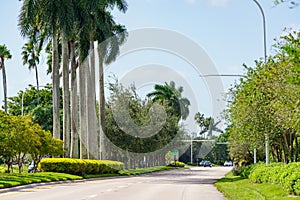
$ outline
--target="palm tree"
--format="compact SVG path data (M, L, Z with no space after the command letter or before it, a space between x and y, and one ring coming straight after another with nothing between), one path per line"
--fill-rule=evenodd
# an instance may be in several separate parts
M28 65L29 70L33 69L34 71L35 69L36 79L36 84L38 95L38 105L39 103L40 98L39 89L39 84L38 69L37 67L39 63L39 57L43 46L46 39L46 33L44 28L43 27L44 23L38 18L35 18L35 21L33 21L30 28L23 32L21 32L24 37L29 35L29 42L24 45L22 49L23 49L22 53L23 57L23 65ZM28 21L24 20L19 22L21 27L21 23L28 23L26 22Z
M214 118L210 117L205 118L204 115L199 112L197 112L194 118L196 122L199 126L200 127L200 131L199 134L201 135L207 132L207 137L211 137L213 131L221 133L223 133L223 131L217 127L218 125L221 121L217 121L216 124Z
M95 113L95 95L89 95L95 93L95 83L94 56L93 52L94 48L94 41L98 41L99 44L112 36L117 36L108 43L107 48L112 48L105 50L98 48L98 54L101 55L101 63L108 63L114 59L119 51L119 45L124 41L120 28L125 29L114 22L110 13L115 6L124 13L127 7L125 0L42 0L38 1L30 0L23 0L23 4L20 15L20 25L22 34L30 37L34 28L34 22L39 21L43 21L43 27L39 31L45 31L47 35L52 37L51 44L52 56L51 60L53 93L53 134L55 138L60 138L59 101L59 61L58 44L60 38L62 43L63 98L63 107L64 111L63 126L63 137L65 141L65 148L68 152L69 143L72 151L71 156L76 150L76 139L78 128L80 127L80 137L88 142L88 136L89 132L97 132L91 129L93 121L97 119L88 113ZM78 119L78 109L76 75L76 66L79 66L79 82L80 118ZM71 116L69 115L70 111L68 109L70 105L69 82L69 71L68 58L71 62L71 90L72 94L71 103ZM92 65L87 69L80 65L88 55L89 51L91 52L91 61ZM78 61L75 60L75 48L78 47ZM100 85L102 93L104 98L104 84ZM71 142L67 141L70 138L69 131L71 125ZM90 81L87 77L88 73L92 78ZM103 114L104 112L104 100L100 103L103 104ZM84 153L86 146L80 150ZM103 74L103 67L99 75ZM74 45L76 40L78 45ZM77 124L78 120L80 126Z
M0 70L2 70L3 79L3 83L4 99L4 107L6 114L7 112L7 89L6 76L5 63L5 59L11 59L12 57L12 55L11 55L9 50L7 49L6 45L0 45Z
M23 49L22 53L23 57L23 65L29 64L28 65L29 70L33 69L35 70L36 78L36 84L38 95L38 105L39 103L40 98L39 91L39 82L38 69L37 65L39 64L39 59L40 53L42 49L42 45L37 45L35 40L33 39L32 38L29 42L24 45L22 49ZM43 43L42 41L41 43Z
M80 13L78 20L79 27L84 27L84 29L79 29L78 31L79 35L80 63L86 58L89 52L90 58L90 65L86 67L79 65L79 91L79 99L81 103L80 112L81 117L79 121L81 129L80 131L82 140L85 140L85 143L94 142L96 137L96 111L95 104L96 106L95 83L95 52L94 41L98 41L99 68L100 89L99 91L100 127L101 135L103 134L104 126L104 113L105 103L104 96L103 65L105 63L107 64L114 61L119 52L119 46L125 41L125 28L115 23L112 16L108 10L113 8L116 5L121 11L125 12L127 7L126 1L120 0L109 0L107 1L91 0L79 7L85 7L76 13ZM82 154L88 154L85 156L94 156L89 153L91 150L94 154L95 149L87 149L87 152L85 153L86 144L81 144ZM95 145L88 145L89 147L93 147ZM85 155L81 155L83 158Z
M34 25L37 18L44 22L43 27L46 33L52 37L52 79L53 91L52 95L53 107L53 134L55 138L61 138L60 133L59 101L60 103L59 84L60 81L59 76L59 69L58 46L58 35L60 32L69 33L73 23L69 20L74 18L70 17L71 14L72 16L73 12L71 5L71 0L42 0L38 1L28 0L24 0L19 18L19 23L21 28L21 32L25 35L31 36L30 34L34 28Z
M171 80L170 84L166 83L164 84L166 85L160 85L156 84L154 87L155 91L148 94L146 96L152 98L152 102L167 101L169 106L172 108L172 114L178 117L178 120L182 119L184 120L188 117L189 113L189 110L190 102L187 98L183 97L182 98L183 87L176 88L175 86L175 82Z

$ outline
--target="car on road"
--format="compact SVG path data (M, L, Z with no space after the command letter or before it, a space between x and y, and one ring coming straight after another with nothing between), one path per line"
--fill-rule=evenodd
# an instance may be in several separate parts
M204 167L212 167L212 163L209 161L205 161L203 164Z
M207 160L201 160L203 161L199 162L199 166L203 166L206 161Z
M233 166L233 162L231 161L225 161L224 164L224 166Z

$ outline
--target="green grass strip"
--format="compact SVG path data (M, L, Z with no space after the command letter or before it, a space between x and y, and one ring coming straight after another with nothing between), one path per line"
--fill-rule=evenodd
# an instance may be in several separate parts
M5 188L34 183L47 182L58 181L75 180L79 180L83 178L81 177L68 174L60 173L44 172L40 172L42 173L20 173L22 174L16 173L9 174L5 173L0 173L0 188Z
M230 173L226 175L226 176L215 183L215 186L219 189L217 190L221 191L228 200L254 200L252 199L259 200L285 200L289 199L296 200L300 200L300 197L290 196L288 192L283 190L279 185L273 184L259 184L251 183L249 179L242 178L239 176L233 176L231 172Z

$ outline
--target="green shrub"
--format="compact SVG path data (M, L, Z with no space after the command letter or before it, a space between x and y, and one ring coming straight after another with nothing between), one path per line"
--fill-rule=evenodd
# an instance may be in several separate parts
M40 163L40 168L42 171L51 172L56 172L72 174L78 175L93 174L108 174L119 173L119 171L123 169L124 164L121 162L106 160L84 160L80 159L60 158L46 158L48 159L43 159Z
M293 188L294 192L296 195L300 195L300 179L298 179L295 183L294 187Z
M258 183L262 183L279 184L284 190L289 192L291 194L300 194L300 163L291 163L287 164L279 163L273 163L267 166L264 164L257 165L250 173L249 178L252 182Z
M261 163L257 163L257 164L248 165L244 166L238 166L238 165L233 168L232 171L233 175L236 176L240 176L244 178L249 178L249 176L254 169L258 166L262 164Z

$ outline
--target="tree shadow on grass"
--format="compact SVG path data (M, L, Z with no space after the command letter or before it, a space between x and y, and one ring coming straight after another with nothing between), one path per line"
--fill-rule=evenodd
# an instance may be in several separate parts
M227 182L233 182L238 181L246 179L245 178L238 176L234 176L232 177L225 177L219 180L218 182L222 183Z

